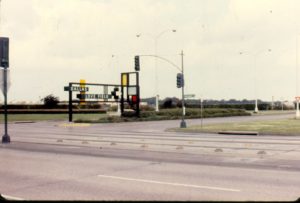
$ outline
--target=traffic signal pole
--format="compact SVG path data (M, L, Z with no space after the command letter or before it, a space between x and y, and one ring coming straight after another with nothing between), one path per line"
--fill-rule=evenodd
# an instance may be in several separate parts
M181 128L186 128L186 123L184 119L185 115L185 106L184 89L184 67L183 58L184 54L182 49L180 56L181 54L181 59L182 63L181 64L181 68L175 64L171 61L167 59L160 56L154 55L139 55L139 57L141 56L145 56L154 57L158 58L167 62L176 68L181 72L181 76L182 80L181 82L182 94L182 119L180 125ZM135 56L135 67L138 67L138 68L134 68L137 70L138 69L139 71L139 65L139 60L137 56ZM177 77L178 79L178 74ZM136 65L138 64L138 66ZM180 88L179 86L178 88ZM180 85L180 82L179 83Z
M183 57L183 51L181 51L182 67L181 66L182 70L181 68L182 78L182 119L180 124L180 128L184 128L188 127L186 125L185 119L184 121L185 113L185 107L184 92L184 72Z

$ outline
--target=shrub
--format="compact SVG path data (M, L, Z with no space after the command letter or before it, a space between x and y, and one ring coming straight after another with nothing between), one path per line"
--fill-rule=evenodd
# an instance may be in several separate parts
M140 108L141 111L153 111L156 109L154 107L147 105L141 105Z
M52 108L57 107L59 102L59 98L54 96L55 95L49 94L51 95L48 95L42 99L40 100L45 104L43 105L47 108Z
M178 102L181 101L177 98L175 97L171 98L169 97L167 98L166 98L162 101L160 107L161 105L161 108L169 109L170 108L174 108L178 106Z

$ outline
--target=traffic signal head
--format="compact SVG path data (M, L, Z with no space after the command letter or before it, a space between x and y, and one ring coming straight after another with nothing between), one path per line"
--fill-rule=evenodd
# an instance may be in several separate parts
M184 81L183 74L182 73L178 73L177 76L177 88L180 88L184 86Z
M0 37L0 66L5 68L9 67L9 38L5 37Z
M131 97L132 103L135 103L133 104L137 103L137 98L138 100L137 95L132 95Z
M135 56L135 71L140 71L140 67L139 56Z

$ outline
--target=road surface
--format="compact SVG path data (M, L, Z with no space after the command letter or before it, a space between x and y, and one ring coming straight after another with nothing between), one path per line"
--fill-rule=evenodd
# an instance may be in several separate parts
M165 132L166 128L179 127L180 121L163 121L107 124L79 124L64 122L39 122L35 123L19 122L9 124L9 133L12 143L0 145L0 159L1 163L0 172L0 193L13 199L34 200L165 200L236 201L294 201L300 197L300 136L259 136L202 134ZM219 118L204 119L204 123L232 122L255 120L263 120L289 118L292 114L283 115ZM200 124L200 119L187 120L187 125Z

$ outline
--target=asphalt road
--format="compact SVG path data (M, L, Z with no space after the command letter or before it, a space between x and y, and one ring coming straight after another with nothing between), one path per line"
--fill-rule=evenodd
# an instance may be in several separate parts
M12 143L0 145L0 193L14 199L35 200L185 200L208 200L245 201L249 200L258 201L292 201L300 198L300 136L258 136L203 134L165 132L165 128L178 127L180 121L171 121L105 124L78 124L63 122L9 123L9 133ZM230 122L289 118L294 116L288 113L287 115L278 115L205 119L203 123ZM188 125L199 124L201 120L187 120Z

